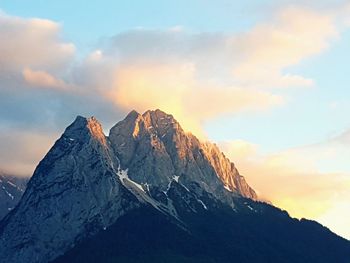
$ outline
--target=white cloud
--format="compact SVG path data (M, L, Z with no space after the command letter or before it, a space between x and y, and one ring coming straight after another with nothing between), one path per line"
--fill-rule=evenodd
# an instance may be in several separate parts
M313 11L308 9L290 7L279 11L274 17L272 22L260 24L256 26L251 30L243 34L232 40L237 52L241 53L241 61L234 67L233 74L243 83L254 86L259 85L267 87L304 86L309 86L313 84L313 80L288 73L288 67L298 64L303 60L309 57L320 53L327 49L332 41L337 37L338 33L334 19L331 15Z
M29 67L37 69L54 70L65 67L67 62L71 60L75 52L75 47L72 43L64 42L60 36L60 25L50 20L40 19L36 18L30 19L26 19L7 15L3 13L0 13L0 35L2 36L0 44L0 71L22 71L24 68Z

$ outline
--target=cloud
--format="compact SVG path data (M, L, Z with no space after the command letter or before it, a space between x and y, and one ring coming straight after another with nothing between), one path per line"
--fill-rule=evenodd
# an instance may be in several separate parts
M33 173L35 167L36 166L32 164L38 164L43 157L47 151L53 144L58 135L59 134L52 134L40 133L36 131L13 131L13 130L6 132L2 130L0 133L0 149L6 149L6 151L0 151L0 166L2 170L10 174L28 177Z
M64 40L61 35L61 25L53 21L35 18L23 18L0 13L0 34L2 38L0 42L0 105L0 133L15 133L19 130L30 130L34 132L51 134L61 130L73 120L76 115L101 116L102 121L108 124L120 118L122 111L110 103L97 92L93 85L81 85L80 76L75 76L79 74L77 64L83 69L76 56L74 44ZM7 153L8 148L1 148L0 151ZM82 64L87 65L87 59ZM33 169L27 169L29 173ZM37 165L33 162L32 166Z
M67 89L67 85L63 80L55 78L55 77L48 73L40 70L34 71L29 68L25 68L23 71L23 76L26 82L30 85L35 87L52 88L60 89L64 90Z
M339 31L337 27L336 15L332 12L316 11L309 8L293 7L279 9L267 22L259 23L251 29L241 33L217 32L191 33L185 30L152 30L142 29L125 32L114 36L106 49L106 54L117 57L121 64L125 63L154 62L192 63L195 67L200 78L204 76L210 76L203 79L210 80L216 77L224 80L234 86L247 86L272 88L279 87L287 87L310 86L314 84L312 79L288 72L289 68L312 56L316 55L326 50L333 41L337 39Z
M60 36L60 25L52 21L38 18L27 19L8 15L0 12L0 33L2 37L0 44L0 71L22 71L23 69L28 67L37 69L54 70L61 69L66 66L67 62L71 60L75 52L75 47L72 43L64 42Z
M347 219L350 215L349 210L344 210L339 214L341 207L345 207L350 201L349 188L350 190L350 169L346 166L338 164L340 159L348 163L350 155L349 142L336 145L336 141L343 140L344 136L339 136L318 144L295 148L271 154L262 154L258 146L242 140L223 142L220 143L220 147L231 160L234 161L240 172L246 177L248 181L263 199L269 200L274 204L288 211L292 216L300 218L303 217L314 219L326 225L339 234L350 238L350 233L343 227L348 223Z
M302 8L290 7L281 10L274 16L271 22L258 25L248 32L242 34L232 40L237 50L240 50L241 58L240 63L234 67L233 74L243 83L255 86L256 84L267 87L305 86L309 86L313 85L313 80L296 75L284 72L289 67L297 64L309 57L320 53L327 49L332 41L338 36L338 30L333 16Z
M115 74L115 80L114 85L107 95L117 106L130 110L134 108L139 111L142 112L148 109L159 108L165 111L170 112L176 116L181 121L185 122L183 125L194 130L199 131L197 124L193 125L188 122L192 122L191 118L184 118L184 98L192 88L193 82L193 75L194 69L191 64L177 65L173 64L169 65L152 64L136 65L134 64L129 66L124 66L118 69Z
M151 108L159 108L165 111L170 112L178 119L184 128L202 136L203 129L200 127L203 122L222 114L235 113L245 110L263 110L283 103L283 99L279 96L265 92L232 87L208 87L199 86L195 78L196 70L193 64L140 64L124 65L116 70L115 77L114 87L106 93L106 97L112 100L120 107L128 109L136 108L140 113Z

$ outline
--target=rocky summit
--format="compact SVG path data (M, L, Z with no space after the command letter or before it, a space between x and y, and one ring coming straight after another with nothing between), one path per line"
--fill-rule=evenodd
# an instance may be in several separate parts
M37 167L19 203L0 223L0 262L193 262L346 262L350 256L350 243L314 221L293 219L284 211L262 202L234 165L219 149L215 144L198 140L195 136L184 131L174 117L159 110L139 114L135 111L130 112L124 119L111 128L109 135L105 135L99 122L94 118L77 117L56 142Z

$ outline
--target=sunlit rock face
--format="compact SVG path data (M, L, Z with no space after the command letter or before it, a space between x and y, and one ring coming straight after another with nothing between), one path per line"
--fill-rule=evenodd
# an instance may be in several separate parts
M180 125L173 117L159 110L145 112L142 116L133 110L125 119L117 124L111 129L109 137L112 147L120 159L123 168L127 168L131 179L141 184L146 184L166 189L168 185L174 178L178 178L179 182L186 186L193 182L197 182L207 191L214 194L221 195L227 189L233 193L249 198L256 199L257 197L253 189L249 187L245 180L238 172L233 163L230 162L218 148L217 146L208 142L204 143L200 142L196 137L191 134L184 132Z

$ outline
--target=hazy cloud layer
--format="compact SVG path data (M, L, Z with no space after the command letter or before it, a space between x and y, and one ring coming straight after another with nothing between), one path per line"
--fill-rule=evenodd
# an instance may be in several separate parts
M5 171L10 174L13 174L27 177L32 175L34 167L32 163L37 163L40 161L39 156L44 157L48 149L52 146L56 139L58 135L57 133L53 134L41 133L26 130L24 131L14 131L12 130L7 133L5 132L0 132L0 149L7 149L0 151L0 164L1 170Z
M344 236L350 238L350 231L345 232L346 226L348 222L350 207L350 169L348 163L350 156L350 149L349 130L343 134L321 143L287 150L271 154L262 154L258 146L245 141L238 140L229 142L224 142L220 143L221 148L230 159L234 160L241 173L247 177L249 182L258 192L262 197L273 202L276 205L289 211L292 216L309 218L317 220L325 224ZM347 208L340 213L341 209Z
M0 12L0 31L2 38L0 44L0 71L21 71L25 67L33 67L38 69L55 70L63 69L72 58L75 52L75 48L74 44L60 40L60 25L52 21L48 20L35 18L29 19L25 19L18 17L10 16Z

